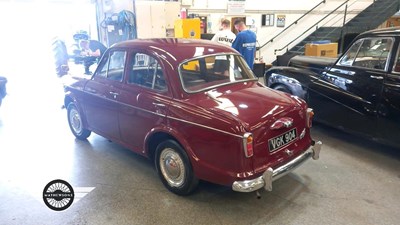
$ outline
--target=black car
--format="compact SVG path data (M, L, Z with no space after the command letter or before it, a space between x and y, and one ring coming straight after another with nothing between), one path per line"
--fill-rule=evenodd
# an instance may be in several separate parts
M361 135L376 141L394 146L400 147L400 28L386 28L365 32L356 37L348 49L338 59L332 58L297 56L290 60L288 67L273 67L265 73L265 83L269 87L296 95L306 100L315 112L315 120L349 132Z

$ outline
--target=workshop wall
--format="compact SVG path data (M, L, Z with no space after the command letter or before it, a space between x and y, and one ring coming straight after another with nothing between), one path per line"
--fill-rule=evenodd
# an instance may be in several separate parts
M188 14L196 14L207 17L207 33L215 33L219 27L219 21L223 18L231 19L235 17L246 17L246 20L250 20L249 25L250 29L256 32L259 46L264 44L323 0L280 0L279 2L275 0L244 0L244 11L239 11L242 9L232 10L229 9L229 4L233 3L228 0L198 0L186 1L182 0L182 7L188 8ZM318 7L311 13L300 21L297 25L293 26L272 43L269 44L258 53L267 63L275 60L277 55L283 54L286 50L276 52L273 50L281 48L301 34L312 25L334 9L346 1L344 0L326 0L326 2ZM347 21L356 15L361 11L373 3L373 0L351 0L348 2ZM345 7L343 6L336 13L331 16L324 22L317 26L340 26L343 22L343 14ZM262 25L262 14L267 15L272 15L272 17L268 16L270 25ZM277 19L281 19L279 26ZM314 32L312 29L309 33Z

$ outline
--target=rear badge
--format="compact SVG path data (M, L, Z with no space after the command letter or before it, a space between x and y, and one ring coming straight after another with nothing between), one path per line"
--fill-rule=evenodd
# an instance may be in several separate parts
M289 117L284 117L282 118L281 118L274 122L270 127L271 129L275 130L284 128L288 128L293 126L293 119Z
M288 156L292 156L293 155L293 151L292 151L288 149L286 149L285 152Z

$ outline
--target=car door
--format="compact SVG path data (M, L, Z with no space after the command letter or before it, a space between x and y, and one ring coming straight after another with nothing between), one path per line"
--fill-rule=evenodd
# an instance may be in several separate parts
M144 150L144 140L147 134L153 129L161 126L166 123L167 112L171 97L166 78L161 63L156 57L151 54L136 51L129 54L129 60L126 81L122 88L121 94L118 100L121 104L121 108L119 116L120 129L121 133L121 139L133 149L139 152Z
M378 136L383 142L387 141L400 147L400 45L396 49L394 64L391 69L391 73L389 73L384 81L383 88L382 97L378 107Z
M312 89L319 93L318 97L314 97L313 101L313 105L319 105L318 116L324 116L323 120L337 127L351 130L358 133L368 134L374 136L376 131L377 119L377 112L378 104L382 95L383 82L388 70L390 51L393 44L393 39L386 37L379 37L375 38L366 38L357 40L339 60L327 71L321 74L321 78L314 83Z
M126 58L126 51L122 50L113 50L103 57L103 59L91 80L89 80L85 86L85 92L88 94L85 100L84 107L85 113L87 118L88 124L92 130L101 135L113 139L120 139L118 117L119 105L117 101L121 90Z

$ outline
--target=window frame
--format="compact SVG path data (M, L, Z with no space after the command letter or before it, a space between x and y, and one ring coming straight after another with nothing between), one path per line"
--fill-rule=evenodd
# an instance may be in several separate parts
M387 72L389 68L390 60L393 53L393 48L395 41L394 37L382 36L378 36L376 37L367 37L356 40L347 50L340 58L336 64L336 65L345 67L349 67L369 70L378 71L383 72L381 71ZM360 51L366 39L367 40L378 40L376 39L385 40L383 39L390 40L391 40L391 42L388 53L387 57L385 57L386 59L385 65L382 69L366 67L354 65L355 61L358 57L360 53ZM361 42L361 44L358 49L356 54L350 65L342 64L340 63L345 56L349 51L357 42Z
M400 42L397 47L397 50L394 61L393 60L393 64L391 72L397 75L400 75L400 71L395 71L396 64L399 63L400 65Z
M101 61L92 77L92 79L96 79L99 78L103 79L107 79L108 68L109 64L109 55L107 52L107 54L103 56ZM105 68L105 72L103 76L102 70L103 72L103 68Z
M130 57L129 63L127 68L129 68L129 74L127 75L126 84L129 85L133 85L160 93L167 93L169 89L165 71L160 59L159 59L153 55L142 51L134 51L136 50L129 52L129 59ZM147 61L150 61L150 59L154 60L156 67L148 63L147 64L142 66L144 70L145 69L149 71L151 70L154 71L151 78L152 82L150 87L136 82L131 82L131 75L130 73L134 71L135 66L134 61L135 63L134 58L136 61L136 56L137 54L141 54L146 56L148 57ZM161 71L162 77L165 83L164 89L160 89L154 88L156 84L155 84L157 80L157 76L159 71ZM138 67L135 67L140 69L139 65Z
M106 80L114 81L122 83L124 80L125 75L125 71L127 64L127 55L128 51L125 49L113 49L104 54L101 61L92 77L92 79L98 79L98 78ZM112 55L116 52L124 52L125 56L124 55L124 59L125 57L122 70L122 75L120 79L110 79L109 73L110 67L110 62ZM105 67L105 75L102 74L101 71L102 72Z
M121 82L123 82L126 68L127 62L127 50L123 49L115 49L109 52L108 60L107 64L108 62L107 74L106 78L107 80L111 80ZM124 54L124 60L122 70L122 75L120 79L111 79L109 75L111 62L112 55L117 52L123 52Z
M258 81L258 79L250 69L248 70L250 74L254 78L249 78L241 80L237 80L209 86L208 87L197 90L188 90L184 85L184 83L182 73L182 69L183 65L188 63L188 62L207 58L208 57L214 57L224 55L235 56L241 58L241 65L242 63L244 68L248 68L248 67L242 55L236 53L229 53L222 52L218 53L205 55L202 55L188 59L185 60L181 62L178 66L178 70L179 78L181 85L182 89L187 93L190 94L202 92L210 90L215 88L232 84L237 83L239 83L251 81Z
M352 44L342 56L341 56L336 64L340 66L352 67L353 64L356 57L359 53L361 47L364 41L364 39L359 39L352 43ZM361 43L357 50L355 55L350 64L343 64L341 63L344 57L347 55L354 45L358 44L360 41Z

